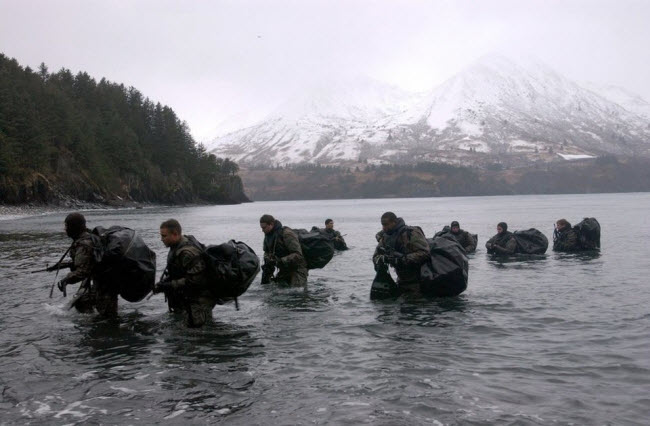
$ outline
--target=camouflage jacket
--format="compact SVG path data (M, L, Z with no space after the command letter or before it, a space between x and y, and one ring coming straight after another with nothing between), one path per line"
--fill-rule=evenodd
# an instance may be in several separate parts
M335 249L338 250L345 250L347 249L347 245L343 237L340 233L340 232L333 229L325 229L325 233L331 238Z
M302 269L307 270L307 266L298 237L294 231L287 227L283 227L280 221L276 220L273 230L268 234L266 234L263 242L264 258L265 262L276 261L276 265L280 271L278 276L283 276L294 270Z
M570 228L569 229L561 231L555 233L554 236L553 251L573 251L580 250L580 244L579 240L578 235L574 229Z
M69 284L76 283L91 278L95 263L94 256L94 245L91 235L88 231L84 231L73 243L70 250L70 254L73 264L70 271L64 279Z
M167 259L167 269L172 285L174 289L181 290L186 294L198 294L205 293L208 287L207 268L201 249L193 244L186 236L182 236L180 242L175 246L170 248Z
M487 249L489 254L495 254L510 255L516 253L517 249L517 242L512 233L508 231L504 231L503 233L497 234L492 237L486 244Z
M458 233L454 234L453 232L450 232L450 236L451 234L465 250L468 253L473 253L476 249L476 244L474 239L470 233L461 229L460 229Z
M430 247L423 233L419 227L407 227L402 218L398 218L397 226L389 232L380 231L377 235L378 245L373 256L373 261L376 265L383 255L392 251L398 252L404 256L404 262L395 267L396 272L400 281L416 281L420 279L420 266L430 258Z

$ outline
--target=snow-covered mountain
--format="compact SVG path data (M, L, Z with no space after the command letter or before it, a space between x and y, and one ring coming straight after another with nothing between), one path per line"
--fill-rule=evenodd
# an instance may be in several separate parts
M386 126L380 122L387 118L407 111L418 96L368 78L357 77L353 79L323 82L293 96L259 124L225 135L208 144L208 149L220 156L233 158L240 162L265 163L332 162L338 160L347 161L358 159L357 141L368 140L379 145L385 141L388 133L377 129Z
M413 94L367 79L358 78L351 81L321 84L292 98L265 120L254 126L231 133L214 141L208 148L220 156L226 156L244 163L278 164L308 162L333 163L355 162L361 160L399 162L426 160L462 162L478 156L515 154L528 157L543 156L555 152L573 155L626 154L650 155L650 120L637 109L615 103L611 95L605 96L580 86L540 63L519 64L501 56L491 55L483 58L428 93Z

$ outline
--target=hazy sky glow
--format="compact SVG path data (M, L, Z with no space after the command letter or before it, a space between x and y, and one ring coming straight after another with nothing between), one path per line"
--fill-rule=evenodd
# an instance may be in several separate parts
M574 80L621 85L650 101L650 1L527 1L305 1L180 1L0 0L0 52L34 68L44 61L53 71L65 67L136 87L152 99L170 105L189 125L198 141L212 137L219 122L233 114L259 118L296 90L325 77L365 74L410 90L426 90L440 83L482 55L496 50L515 58L521 54L533 55Z

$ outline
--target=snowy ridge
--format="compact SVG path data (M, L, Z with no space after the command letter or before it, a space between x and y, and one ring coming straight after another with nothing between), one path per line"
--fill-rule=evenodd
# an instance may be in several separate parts
M650 155L650 105L642 99L621 90L584 88L540 63L516 63L499 55L488 55L428 93L414 94L365 78L324 83L293 97L261 123L214 140L208 147L214 153L245 163L279 164L309 162L331 163L335 164L362 160L396 162L431 160L454 162L470 161L476 156L513 154L533 158L560 151L567 155L600 155L605 153L629 155Z

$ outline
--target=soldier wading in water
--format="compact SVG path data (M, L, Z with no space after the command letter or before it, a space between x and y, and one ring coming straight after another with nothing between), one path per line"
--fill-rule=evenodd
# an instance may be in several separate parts
M508 225L504 222L500 222L497 226L497 233L485 244L489 254L508 255L516 254L517 248L517 242L512 233L508 231Z
M275 219L272 215L265 214L260 219L260 227L265 235L263 244L264 258L262 284L266 284L272 281L281 284L292 286L303 286L307 284L308 272L307 264L302 251L299 240L295 232L289 228L283 227L280 221ZM276 266L278 271L274 278L273 276Z
M81 282L80 288L75 295L72 305L80 312L91 313L95 308L102 316L115 317L118 309L117 292L108 282L103 282L102 277L92 273L95 265L94 248L92 237L86 226L85 217L79 213L71 213L65 219L65 230L67 235L74 240L70 250L70 254L72 261L68 264L58 266L70 267L71 272L58 282L58 288L65 293L67 285Z
M328 218L325 222L325 231L332 239L333 244L335 249L342 251L348 249L347 245L343 237L340 232L334 229L334 221Z
M200 327L212 318L212 311L217 302L216 298L212 294L209 288L208 272L201 248L197 246L198 242L191 237L182 235L182 229L180 223L174 219L169 219L161 224L160 229L161 240L169 250L167 261L167 267L161 281L155 285L154 293L164 292L171 312L184 313L187 326L192 327Z
M565 219L561 219L556 222L553 238L553 250L556 251L566 252L577 251L581 249L578 235L569 222Z
M376 236L378 243L373 258L376 271L382 268L387 264L394 267L398 277L397 283L401 292L420 294L420 268L430 257L429 245L420 227L407 226L402 218L397 218L393 212L385 212L381 218L382 230Z

